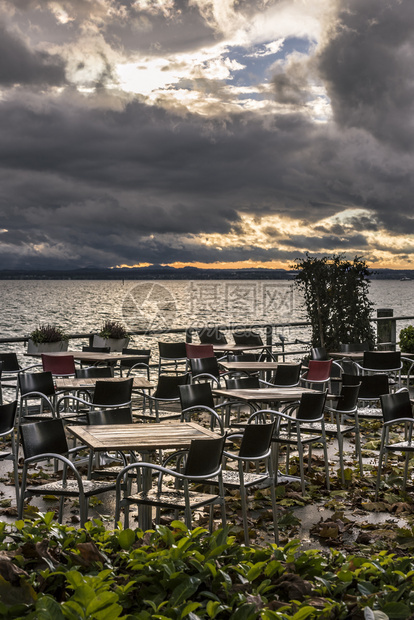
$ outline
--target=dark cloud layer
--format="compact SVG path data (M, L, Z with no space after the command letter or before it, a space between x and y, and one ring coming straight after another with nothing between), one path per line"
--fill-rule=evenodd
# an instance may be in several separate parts
M376 249L396 251L378 239L377 247L368 244L367 234L386 228L391 235L414 234L412 211L414 180L412 173L414 77L411 59L414 41L414 6L410 0L342 0L309 67L298 60L278 64L272 79L274 98L282 108L267 114L251 110L229 110L209 116L176 107L150 105L143 97L127 97L107 87L115 72L105 51L106 74L93 92L79 93L68 77L68 49L47 53L35 39L37 30L25 39L21 32L36 4L19 0L0 32L0 181L0 257L3 268L132 264L142 262L189 262L294 260L302 251L355 251L368 254ZM180 1L168 15L139 14L131 3L121 3L128 13L105 24L101 33L107 44L149 48L159 40L165 48L187 50L203 42L221 39L196 5ZM245 234L244 215L291 218L309 229L309 236L295 231L286 236L270 223L264 230L271 244L264 244ZM334 117L317 123L305 108L311 82L315 77L328 89ZM102 10L102 3L61 3L79 24ZM241 235L240 243L199 244L198 235ZM75 23L60 26L64 42ZM179 38L189 24L193 28L181 44ZM44 6L37 19L51 19ZM224 89L224 82L218 82L217 94ZM244 11L256 4L243 3ZM351 210L344 221L340 213ZM20 28L12 28L13 18Z

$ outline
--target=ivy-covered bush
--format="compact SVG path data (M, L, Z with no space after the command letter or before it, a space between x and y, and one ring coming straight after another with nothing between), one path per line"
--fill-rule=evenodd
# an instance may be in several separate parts
M369 278L370 273L364 260L356 256L352 262L345 259L343 255L325 256L321 258L312 257L307 253L305 259L300 259L292 268L298 270L294 281L303 294L308 318L312 328L311 347L324 347L329 351L338 351L341 343L367 342L373 347L375 336L371 321L372 303L368 300Z
M414 325L410 325L405 328L401 329L399 336L400 342L400 348L402 352L407 353L414 353Z
M53 520L53 512L33 521L18 521L13 528L0 523L0 617L6 619L27 618L39 620L113 620L186 619L277 620L385 618L408 618L414 611L414 557L398 557L384 552L368 557L353 555L345 556L342 552L299 551L299 541L293 540L283 547L246 547L236 542L227 529L217 531L211 535L199 527L190 532L181 522L175 521L170 528L159 526L156 531L124 530L107 531L100 521L88 522L84 530L58 525Z

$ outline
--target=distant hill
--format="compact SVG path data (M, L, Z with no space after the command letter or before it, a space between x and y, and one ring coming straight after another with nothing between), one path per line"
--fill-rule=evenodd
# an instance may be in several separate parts
M253 280L292 280L295 274L294 270L256 268L246 269L201 269L194 267L175 268L166 266L151 266L147 267L128 269L114 269L90 267L77 269L57 270L0 270L0 279L5 280L43 280L159 280L222 280L226 279ZM370 279L399 279L406 278L414 280L414 270L402 270L380 269L372 272Z

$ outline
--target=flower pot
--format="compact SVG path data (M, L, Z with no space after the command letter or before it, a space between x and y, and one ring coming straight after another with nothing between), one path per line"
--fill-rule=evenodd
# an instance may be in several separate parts
M68 350L68 340L64 340L56 342L35 344L30 338L28 344L27 353L30 354L48 353L59 352Z
M129 338L116 339L110 338L106 339L94 334L93 341L93 346L98 347L109 347L111 352L121 352L123 348L127 347L129 342Z

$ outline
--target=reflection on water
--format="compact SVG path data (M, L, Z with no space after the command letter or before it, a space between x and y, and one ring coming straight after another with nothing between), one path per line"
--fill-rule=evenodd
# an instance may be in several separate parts
M70 333L97 332L105 319L114 318L126 324L129 330L179 328L212 324L257 324L307 321L302 298L292 281L226 281L125 281L60 281L16 281L0 281L1 292L0 337L26 336L37 325L48 322L59 325ZM414 314L414 281L383 280L370 282L370 296L375 308L393 308L395 316ZM276 331L289 339L308 339L308 330L290 330L286 326ZM152 337L135 337L134 344L153 347L160 336ZM411 322L398 322L398 330ZM169 339L178 339L173 335Z

